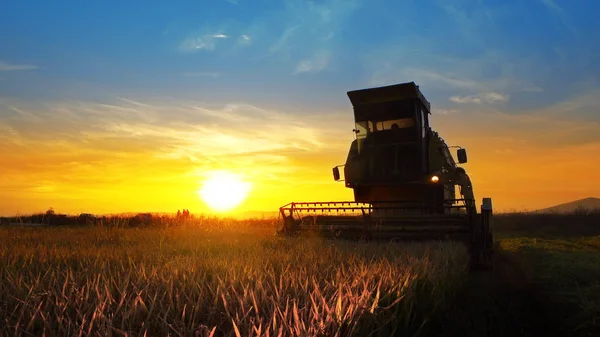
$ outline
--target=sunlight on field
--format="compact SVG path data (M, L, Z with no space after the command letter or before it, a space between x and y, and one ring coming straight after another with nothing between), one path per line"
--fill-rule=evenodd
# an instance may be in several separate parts
M335 244L317 239L285 239L274 237L271 229L254 225L197 223L179 228L116 228L110 227L37 229L18 227L0 227L0 279L0 303L4 304L6 320L0 329L2 335L19 331L38 335L45 331L47 336L86 334L97 332L102 335L113 334L185 335L218 336L336 335L347 336L376 330L387 336L393 330L412 334L418 331L426 318L436 311L463 280L467 269L467 256L463 247L450 243L428 244L373 244L341 242Z

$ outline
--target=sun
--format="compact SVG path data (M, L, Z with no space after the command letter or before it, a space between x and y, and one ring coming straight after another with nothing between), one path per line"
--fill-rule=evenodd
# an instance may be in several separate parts
M221 170L223 171L217 171L209 172L205 180L204 180L202 188L198 191L200 197L212 210L219 212L223 212L231 210L240 205L246 198L251 187L251 183L243 181L241 176L232 172Z

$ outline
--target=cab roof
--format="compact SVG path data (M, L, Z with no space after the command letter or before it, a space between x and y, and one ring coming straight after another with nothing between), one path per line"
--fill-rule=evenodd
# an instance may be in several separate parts
M419 99L426 109L428 114L430 114L430 104L421 92L415 82L408 82L399 84L348 91L347 94L354 108L375 103L394 102L410 99Z

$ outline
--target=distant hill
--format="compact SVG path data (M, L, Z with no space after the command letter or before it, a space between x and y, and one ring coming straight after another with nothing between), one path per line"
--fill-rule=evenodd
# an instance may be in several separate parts
M600 211L600 198L589 197L582 199L573 201L534 211L533 213L569 213L580 210L584 210L593 211L595 210Z

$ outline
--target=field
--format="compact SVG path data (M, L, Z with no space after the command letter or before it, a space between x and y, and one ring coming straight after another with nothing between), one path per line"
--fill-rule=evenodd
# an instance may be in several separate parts
M0 268L0 300L3 304L2 335L25 334L55 336L99 334L104 335L166 335L263 336L318 335L329 336L362 335L368 331L385 337L393 332L404 334L419 333L422 324L444 301L465 276L467 261L463 247L451 244L415 244L406 246L340 243L336 244L318 240L286 240L274 237L272 228L239 223L198 223L172 228L121 228L110 226L87 228L46 228L8 227L0 229L0 255L3 262Z
M492 273L472 274L467 273L467 256L464 247L455 243L389 244L334 242L316 239L284 239L273 236L273 221L243 221L200 218L175 226L172 220L141 226L127 226L125 220L109 219L101 224L35 227L17 225L0 227L0 335L98 336L366 336L500 336L557 335L592 336L600 325L600 231L598 214L551 215L546 217L514 214L496 216L495 227L497 242L496 268Z
M499 250L516 265L542 302L545 316L551 319L563 329L564 335L575 336L600 336L600 212L584 213L569 214L511 215L497 218L497 239Z

